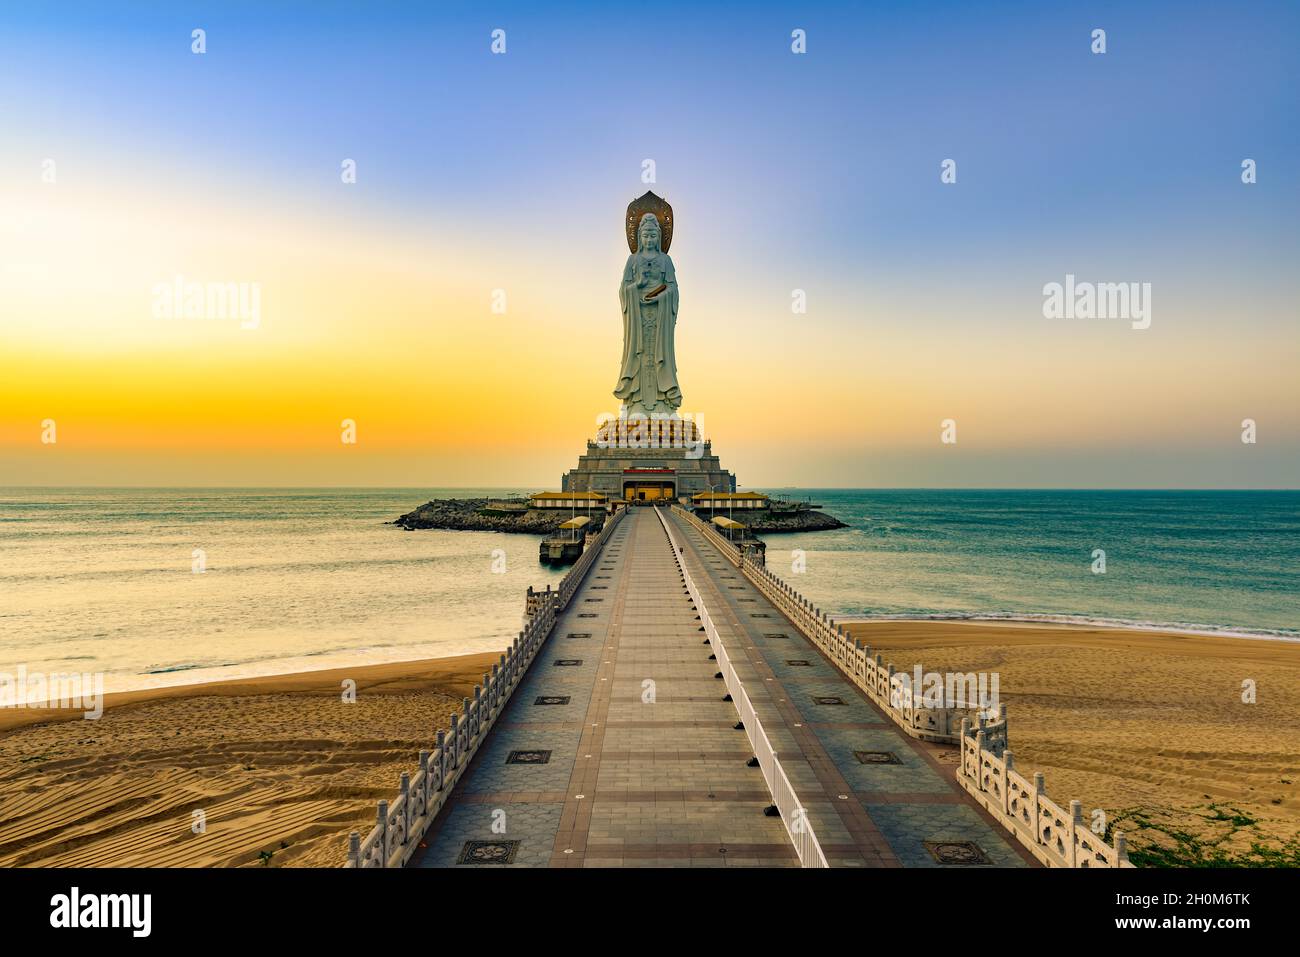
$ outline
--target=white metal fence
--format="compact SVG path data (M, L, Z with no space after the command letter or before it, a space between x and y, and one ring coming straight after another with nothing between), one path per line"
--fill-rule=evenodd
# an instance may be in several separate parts
M686 564L682 548L661 509L654 510L668 538L689 593L717 659L717 663L759 764L765 781L803 867L826 868L828 864L815 835L813 828L766 734L705 605Z

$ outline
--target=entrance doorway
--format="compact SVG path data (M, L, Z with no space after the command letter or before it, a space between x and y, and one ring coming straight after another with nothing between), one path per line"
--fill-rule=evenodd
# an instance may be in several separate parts
M653 482L640 481L625 484L623 497L629 501L644 501L649 502L670 501L675 498L675 483L670 481L663 481Z

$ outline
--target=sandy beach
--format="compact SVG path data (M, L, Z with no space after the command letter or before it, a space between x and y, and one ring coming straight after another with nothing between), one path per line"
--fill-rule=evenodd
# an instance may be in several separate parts
M1097 807L1127 833L1134 863L1300 863L1300 643L1094 627L1032 624L916 621L854 623L850 631L899 668L921 663L928 671L997 671L1002 701L1008 705L1010 742L1021 773L1044 772L1049 796L1062 804L1081 799L1086 817ZM1257 703L1242 703L1242 682L1255 681Z
M479 655L230 681L110 695L102 719L89 722L62 712L0 710L0 866L338 866L344 860L347 832L370 827L376 800L394 795L401 772L415 769L418 755L497 656ZM1128 832L1136 858L1212 859L1217 852L1238 858L1259 843L1253 862L1267 862L1270 852L1295 855L1300 826L1297 757L1300 753L1300 646L1290 643L1074 626L930 622L879 622L851 626L854 633L900 668L920 662L929 670L996 671L1010 713L1012 745L1021 771L1044 771L1049 794L1059 802L1082 799L1086 814L1099 807ZM339 684L347 677L357 681L357 703L342 704ZM1241 681L1257 682L1258 704L1241 703ZM190 831L195 810L206 815L206 833Z
M102 718L87 722L79 713L0 709L0 866L338 866L345 860L347 835L353 828L365 832L373 822L375 801L395 795L401 771L415 771L419 750L430 747L435 734L498 656L488 654L273 676L108 695ZM343 704L340 683L349 677L357 683L356 703ZM196 809L206 815L205 833L191 832Z

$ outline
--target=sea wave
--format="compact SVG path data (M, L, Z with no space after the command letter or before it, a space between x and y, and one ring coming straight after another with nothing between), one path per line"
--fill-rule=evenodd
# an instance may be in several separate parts
M1300 629L1260 629L1246 630L1238 628L1194 623L1128 619L1096 616L1058 614L946 612L927 614L905 614L887 613L860 615L834 616L836 623L863 623L893 621L901 622L916 621L999 622L1033 624L1054 624L1110 628L1124 630L1168 632L1206 637L1223 637L1300 642Z

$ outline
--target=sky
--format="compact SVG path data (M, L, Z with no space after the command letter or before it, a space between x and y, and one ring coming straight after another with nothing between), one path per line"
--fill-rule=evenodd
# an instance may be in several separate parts
M621 227L627 203L650 188L674 205L672 252L681 294L676 347L684 411L700 416L715 451L744 487L1296 487L1300 466L1300 186L1300 7L1293 3L422 4L52 3L7 6L0 16L0 485L557 486L615 400L622 331L616 287L628 252ZM1070 275L1080 282L1150 284L1150 327L1124 318L1047 318L1043 288ZM181 280L257 291L257 316L168 316L162 299ZM1257 182L1242 183L1242 160L1254 159ZM192 30L205 30L206 52L193 53ZM1105 29L1106 52L1093 53L1093 30ZM805 31L806 53L792 52L793 30ZM505 30L505 53L493 53L493 30Z

